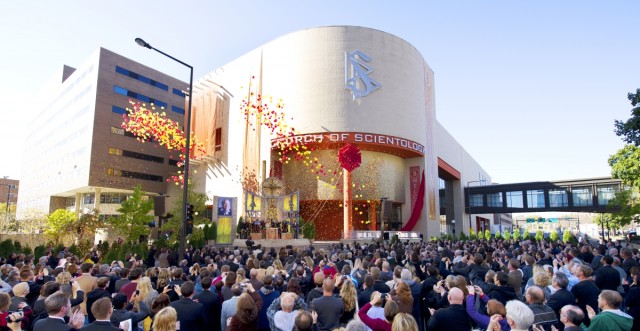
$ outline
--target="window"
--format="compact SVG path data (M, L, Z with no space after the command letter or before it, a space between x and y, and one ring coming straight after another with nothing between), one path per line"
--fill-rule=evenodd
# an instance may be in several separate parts
M128 114L127 110L123 108L115 106L112 106L112 112L118 114L123 115Z
M483 195L481 194L471 194L470 197L470 206L473 207L481 207L484 205L483 202Z
M173 159L169 159L168 164L174 166L178 166L178 162L180 161Z
M115 127L111 127L111 133L120 135L124 135L124 129Z
M107 169L107 174L112 176L121 177L131 178L145 180L157 182L163 182L163 177L161 176L155 175L136 172L131 171L121 170L110 168Z
M584 186L586 187L573 187L572 189L573 205L576 206L592 206L593 203L591 187Z
M115 71L118 73L128 76L132 78L153 86L168 92L168 86L166 85L151 79L147 77L136 73L118 66L116 66Z
M146 154L130 151L125 150L121 152L124 157L127 157L132 158L159 163L164 163L164 158Z
M510 192L506 192L506 199L507 207L518 208L522 208L524 207L523 200L523 192L521 191L512 191Z
M487 201L488 207L502 207L503 205L502 195L501 191L496 193L491 193L487 194Z
M186 97L186 94L181 91L181 90L174 88L173 89L173 94L183 97Z
M86 204L94 204L95 202L95 195L93 194L85 194L83 199L83 203Z
M137 152L124 150L110 147L112 148L109 148L109 154L114 155L124 156L125 157L138 159L148 161L159 163L164 163L164 158L151 155Z
M544 208L545 206L544 191L542 190L528 190L527 193L527 207L530 208Z
M174 105L172 105L172 111L177 113L185 115L183 114L185 114L185 110L182 108L178 107Z
M117 155L122 156L122 150L120 149L110 147L109 150L109 154L112 155Z
M608 205L609 201L613 199L615 195L616 191L616 186L612 185L604 185L602 186L598 186L597 188L598 204L600 206L604 206Z
M102 203L109 204L120 204L126 200L127 199L127 195L125 194L113 193L104 193L106 194L101 194L100 198L100 202Z
M551 208L556 207L568 207L568 194L566 189L553 189L549 190L549 203Z
M168 104L165 102L155 99L149 97L123 88L116 85L114 85L114 92L123 95L145 102L147 102L159 107L164 108L162 109L167 108Z
M222 128L216 128L215 133L215 151L221 151L222 143Z

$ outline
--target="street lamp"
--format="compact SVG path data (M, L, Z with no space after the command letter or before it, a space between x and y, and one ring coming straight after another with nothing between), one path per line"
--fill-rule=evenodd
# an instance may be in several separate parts
M182 258L185 252L185 233L187 216L188 184L189 172L190 150L192 101L193 85L193 66L186 63L153 47L142 39L137 37L135 41L139 46L154 50L159 53L189 68L190 69L189 94L189 98L186 123L185 128L186 135L185 156L185 160L183 170L183 190L182 213L182 222L180 223L179 236L179 257Z

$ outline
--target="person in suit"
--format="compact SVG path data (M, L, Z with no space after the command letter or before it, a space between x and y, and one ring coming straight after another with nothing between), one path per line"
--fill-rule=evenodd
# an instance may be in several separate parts
M201 281L202 288L202 292L194 296L194 300L196 300L203 305L205 315L205 319L206 325L210 326L213 331L219 331L220 324L220 320L222 301L222 297L220 293L213 293L210 289L212 281L211 277L204 277Z
M575 304L575 298L573 294L569 291L567 289L569 281L567 276L562 272L556 272L552 280L552 286L557 290L547 299L547 305L552 308L555 312L558 319L560 320L560 315L562 307ZM582 318L584 318L584 314L582 314Z
M45 308L48 314L48 317L40 320L35 323L33 330L36 331L67 331L81 328L84 323L84 314L79 310L73 313L70 318L68 324L65 320L64 317L70 313L71 307L71 303L68 297L63 292L56 292L45 299Z
M84 299L80 306L81 309L85 316L88 316L86 302L87 299L86 294L94 290L97 286L97 277L93 276L90 274L93 264L85 262L80 267L82 274L76 280L79 284L84 294Z
M633 257L633 253L631 249L626 247L620 251L620 256L623 260L622 264L621 265L622 269L625 271L626 275L630 275L631 273L631 268L636 267L640 267L640 264Z
M181 296L179 300L172 302L171 305L176 311L181 330L199 331L205 329L205 321L204 308L202 304L192 300L195 290L195 285L189 281L182 284L180 291Z
M126 309L127 299L126 294L122 293L119 293L113 298L112 302L114 310L110 318L112 324L117 327L119 326L120 322L125 321L130 319L133 326L137 326L139 322L143 321L150 313L149 307L143 302L138 294L134 292L131 298L131 303L139 303L139 311L137 312L132 311Z
M91 308L94 302L96 302L102 298L110 298L111 296L107 289L110 283L109 277L99 277L97 283L97 288L87 294L86 307L87 305L88 319L89 323L93 323L96 319L93 313ZM111 313L108 315L111 316Z
M112 304L110 298L106 297L97 300L91 305L87 307L90 309L91 313L95 318L95 321L79 330L84 331L119 331L120 329L112 324L110 320L113 310Z
M453 287L448 294L449 307L436 310L429 308L431 315L427 325L427 330L467 330L471 328L471 320L463 305L464 297L464 293L459 288Z
M616 291L621 284L621 279L620 275L617 270L612 267L613 259L609 254L601 258L601 262L602 266L594 273L595 279L595 284L602 290L606 289Z
M231 207L231 203L229 199L223 199L218 208L218 215L221 216L231 216L232 214Z

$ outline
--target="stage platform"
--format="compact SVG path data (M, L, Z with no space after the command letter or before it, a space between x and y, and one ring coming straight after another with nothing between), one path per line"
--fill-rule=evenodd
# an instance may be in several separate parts
M271 248L272 247L277 248L289 246L296 247L308 247L310 243L308 239L261 239L259 240L253 240L254 245L260 245L263 247ZM247 239L234 239L233 246L243 247L247 247L246 244Z

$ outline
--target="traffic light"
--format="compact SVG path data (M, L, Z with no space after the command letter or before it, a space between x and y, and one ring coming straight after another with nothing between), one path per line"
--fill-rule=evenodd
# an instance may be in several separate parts
M189 235L192 234L193 230L194 216L194 206L190 203L187 207L186 217L185 228L185 235Z
M191 221L191 223L194 219L194 206L191 204L190 203L187 207L187 211L186 216L187 221Z

